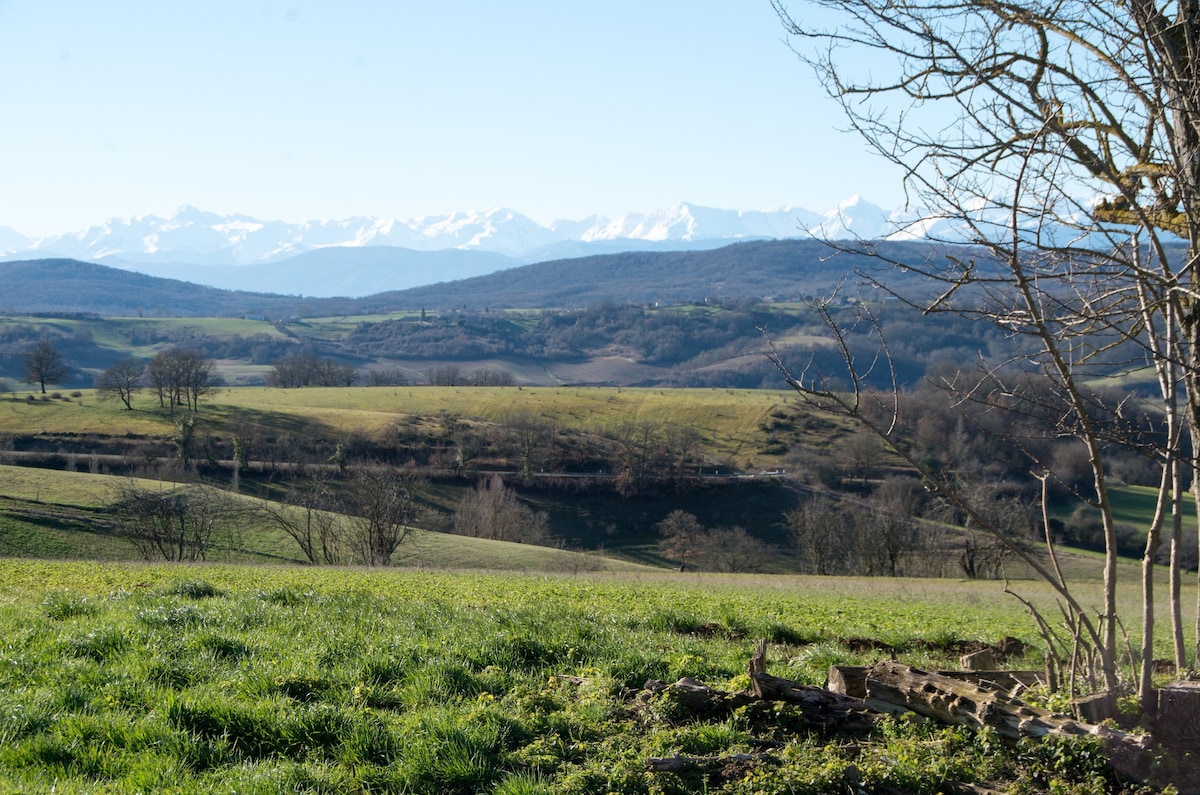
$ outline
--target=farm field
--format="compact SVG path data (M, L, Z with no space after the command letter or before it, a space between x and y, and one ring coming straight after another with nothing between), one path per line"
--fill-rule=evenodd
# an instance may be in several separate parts
M788 408L806 415L790 392L766 390L690 389L639 389L600 387L363 387L280 389L265 387L221 388L202 402L196 421L215 431L228 430L235 421L278 423L286 430L324 433L331 436L352 432L376 435L388 432L401 417L450 415L496 421L519 411L549 418L562 425L583 430L636 422L696 428L714 455L728 457L736 466L751 466L756 461L775 462L760 452L768 437L762 425L770 413ZM139 435L168 435L175 418L159 408L157 398L145 393L134 398L134 411L128 411L116 400L101 400L94 390L80 390L77 396L62 395L59 399L27 400L33 393L16 393L0 402L0 435L54 434ZM812 435L813 444L831 442L828 421L824 422L821 433Z
M844 791L849 782L871 791L936 792L950 779L1015 792L1135 792L1136 786L1113 778L1093 746L1044 742L1002 747L988 737L901 719L883 719L868 736L846 736L808 724L784 704L695 716L669 694L642 690L646 682L690 676L730 692L746 688L745 663L755 638L767 638L770 673L819 686L830 663L866 663L894 655L919 666L944 667L970 642L996 643L1012 635L1032 648L1011 663L1036 668L1041 661L1028 615L994 583L871 579L698 576L652 573L563 576L213 565L182 566L5 560L0 573L0 790L34 793L169 792L658 793L820 793ZM721 756L746 753L746 764L703 773L648 773L645 759L675 754ZM1043 602L1049 596L1031 583L1028 593Z

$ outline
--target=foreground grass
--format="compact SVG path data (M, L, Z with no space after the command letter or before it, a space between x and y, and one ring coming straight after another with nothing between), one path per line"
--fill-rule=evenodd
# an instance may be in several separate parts
M818 684L831 663L864 663L873 657L851 651L853 638L882 639L907 661L937 667L956 654L956 640L996 641L1011 634L1031 642L1028 618L992 584L887 583L876 591L859 581L560 577L217 566L181 567L0 560L0 792L163 792L662 793L817 793L844 791L851 780L870 790L936 793L945 779L998 783L1011 792L1118 792L1094 747L1054 744L1005 748L986 736L889 719L871 739L828 736L786 707L750 708L707 718L689 715L668 697L638 695L644 681L692 676L724 689L740 689L753 638L768 638L772 673ZM643 761L650 756L758 753L767 748L770 757L707 775L648 774Z

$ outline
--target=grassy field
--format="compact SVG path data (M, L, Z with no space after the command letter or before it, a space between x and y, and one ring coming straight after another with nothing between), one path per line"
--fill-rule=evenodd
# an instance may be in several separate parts
M792 411L807 417L790 392L765 390L584 388L580 387L371 387L276 389L265 387L222 388L202 402L198 418L220 430L229 418L262 417L264 422L318 427L330 433L384 434L401 418L414 415L436 417L443 413L498 422L517 411L547 417L566 427L589 430L636 422L693 427L701 433L712 453L749 467L758 458L768 435L762 426L771 412ZM26 399L34 393L16 393L0 402L0 434L169 434L174 419L158 407L158 399L146 393L135 397L134 411L126 411L118 401L100 399L93 390L83 390L80 397L42 401ZM824 425L821 434L813 434L812 444L828 444L834 437Z
M337 430L382 433L393 426L398 417L406 415L435 416L442 412L497 422L518 411L555 419L558 424L587 431L632 422L693 427L701 433L716 455L727 457L740 465L752 466L767 438L761 426L771 412L796 403L792 394L786 391L702 389L634 389L566 387L515 388L507 387L357 387L333 389L314 388L286 390L262 388L224 389L212 403L275 414L305 416Z
M0 465L0 555L20 557L103 560L132 560L138 557L134 547L108 530L110 506L117 497L117 489L129 481L121 477ZM657 569L612 557L553 548L513 544L413 529L394 558L395 565L416 568L565 572L603 571L618 572L651 572ZM235 533L213 545L208 560L268 563L303 563L299 546L254 510L260 501L244 495L240 501L248 510L240 515ZM138 481L145 488L170 488L172 484Z
M526 794L541 793L829 793L855 789L933 794L950 778L1023 793L1107 793L1120 791L1093 745L1053 743L1002 746L989 737L898 719L884 719L869 736L846 736L805 724L797 710L778 703L695 715L670 695L641 691L645 682L690 676L730 691L746 687L745 664L754 638L768 639L770 673L819 685L830 663L866 663L894 653L915 664L937 668L951 662L968 639L993 643L1010 634L1036 645L1023 609L991 583L795 578L698 577L658 574L537 576L204 565L184 567L6 560L0 577L0 791L35 793L268 793L369 792ZM645 759L679 754L721 757L739 752L749 761L703 773L647 773ZM886 642L891 650L864 651L863 638ZM1017 664L1039 666L1036 649Z
M1144 486L1125 486L1112 489L1111 495L1114 519L1120 523L1130 524L1144 531L1152 523L1155 510L1157 489ZM1190 493L1184 496L1184 529L1195 529L1196 525L1195 502L1194 498Z

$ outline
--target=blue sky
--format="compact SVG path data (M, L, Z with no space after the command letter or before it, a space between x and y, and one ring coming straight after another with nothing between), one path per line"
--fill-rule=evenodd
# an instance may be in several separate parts
M524 1L234 2L0 0L0 224L33 236L72 231L115 217L169 213L180 205L289 221L362 215L403 218L503 206L541 221L647 211L683 201L720 208L762 210L790 204L822 211L855 193L887 208L901 202L899 181L853 135L842 132L839 112L788 48L768 0L609 0L605 2Z

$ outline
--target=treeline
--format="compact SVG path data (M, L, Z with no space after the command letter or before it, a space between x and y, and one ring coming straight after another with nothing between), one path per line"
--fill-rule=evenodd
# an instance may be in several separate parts
M458 361L581 362L601 357L618 358L647 366L639 377L615 385L750 388L779 388L783 377L764 355L774 344L786 361L816 376L840 370L840 354L828 343L823 317L812 306L728 302L706 306L665 307L606 304L586 309L513 312L456 311L361 323L343 335L295 321L275 324L283 334L206 333L194 327L130 323L92 318L73 321L73 325L23 322L0 325L0 376L20 380L20 357L39 340L51 341L71 366L66 386L83 385L122 356L113 339L130 348L162 347L187 348L208 359L274 366L261 382L277 386L422 383L441 384L508 385L516 380L503 365L491 365L489 374ZM996 362L1015 357L1017 340L971 318L948 314L923 317L899 301L883 301L867 307L849 301L831 311L845 331L844 341L858 361L868 361L882 352L874 323L888 328L887 356L900 386L909 388L983 356ZM1097 375L1126 369L1133 352L1116 347L1097 360ZM881 366L873 371L879 386L890 386L891 371Z

